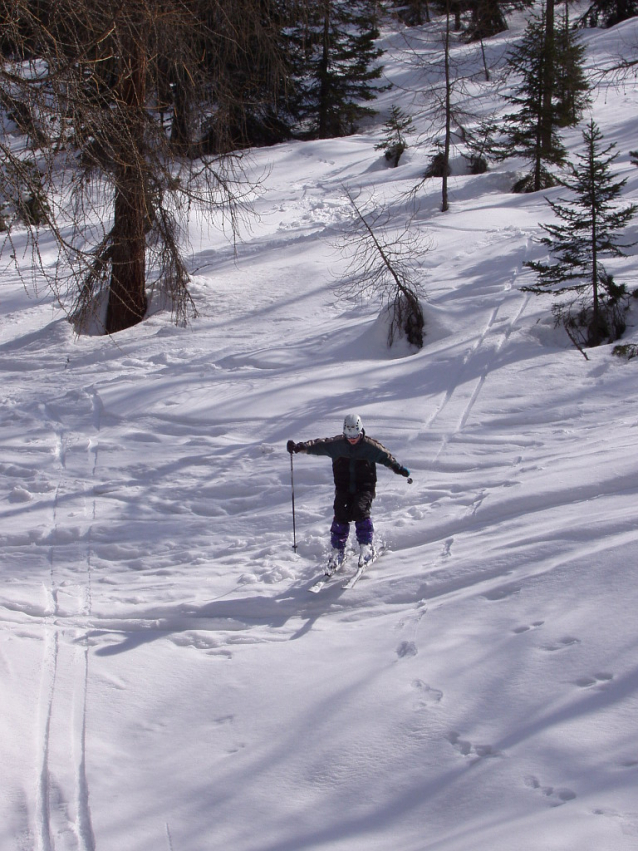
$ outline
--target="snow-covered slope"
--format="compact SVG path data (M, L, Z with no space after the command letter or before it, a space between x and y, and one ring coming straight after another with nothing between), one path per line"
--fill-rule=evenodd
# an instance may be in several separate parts
M541 255L534 238L549 212L542 197L510 195L514 163L450 180L450 212L440 214L438 180L420 189L417 226L432 247L423 258L428 336L423 351L387 350L379 305L343 302L333 288L345 263L332 246L349 211L342 185L393 203L398 223L431 151L414 144L397 170L385 169L376 145L384 116L359 136L326 142L292 143L253 153L255 174L269 170L256 208L260 215L235 257L221 235L192 224L194 291L201 314L188 329L174 328L164 313L113 339L77 337L45 293L28 299L11 269L3 270L0 325L0 493L1 847L18 851L388 851L627 851L638 848L638 766L637 495L638 487L636 367L601 347L584 358L553 330L548 302L520 292L525 260ZM336 434L350 410L412 471L414 485L382 468L373 518L386 551L352 592L334 583L315 596L306 591L323 566L331 517L332 479L325 459L294 457L298 552L292 550L291 469L284 441ZM638 173L627 156L636 134L636 85L600 91L592 111L608 140L619 142L618 172L628 176L627 200L638 198ZM586 33L593 65L638 38L633 21L613 31ZM397 55L388 57L388 73L416 83ZM619 265L618 278L635 286L636 258ZM570 150L577 150L580 132L566 134ZM384 94L384 109L397 100L397 90Z

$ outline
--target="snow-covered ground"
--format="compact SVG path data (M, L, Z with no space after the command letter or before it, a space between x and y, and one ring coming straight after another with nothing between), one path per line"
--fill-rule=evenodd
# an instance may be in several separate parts
M221 234L192 225L194 293L201 314L188 329L174 328L164 312L115 338L76 337L48 294L27 297L14 271L4 266L0 299L0 492L1 848L22 851L507 851L625 851L638 848L638 517L638 361L621 361L604 346L584 358L552 328L549 300L522 293L525 261L543 254L534 239L551 215L543 197L510 195L516 163L506 163L481 176L452 176L449 213L440 214L440 181L422 186L415 226L431 245L423 260L428 335L423 351L387 350L379 304L342 301L333 288L346 261L333 249L349 210L342 186L392 203L402 226L407 193L423 172L431 150L414 145L396 170L385 168L375 145L382 136L383 115L362 134L341 140L286 144L253 153L255 175L269 168L253 227L235 257ZM414 485L382 467L373 519L387 550L351 592L334 582L315 597L306 590L322 569L331 517L332 485L328 460L294 456L298 552L292 550L291 469L284 442L338 434L345 412L359 411L367 430L412 470ZM625 199L638 200L638 171L628 161L636 136L636 85L601 90L591 111L608 141L618 141L617 172L629 178ZM637 23L585 34L593 66L638 42ZM637 286L634 248L629 259L615 266L618 280ZM391 54L387 73L414 84L416 73ZM381 106L417 97L385 92ZM579 129L565 134L572 152L581 144ZM502 51L512 31L490 46Z

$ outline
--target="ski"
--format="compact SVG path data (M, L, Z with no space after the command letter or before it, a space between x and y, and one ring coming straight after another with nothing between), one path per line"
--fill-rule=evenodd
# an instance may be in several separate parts
M344 554L340 560L336 562L329 562L323 576L312 585L307 591L317 594L332 578L336 572L342 568L346 560L347 556Z
M311 593L315 594L319 593L322 589L330 580L334 574L326 574L313 584L308 590Z
M353 588L369 566L374 563L383 551L383 547L377 550L373 550L370 556L363 561L360 557L355 573L344 582L341 587L346 590ZM316 594L320 592L330 581L338 571L342 568L346 558L345 558L335 566L329 565L323 576L318 579L307 591Z
M361 577L366 569L375 562L381 553L381 550L373 550L367 559L360 559L355 573L346 581L342 585L342 589L349 590L353 588Z

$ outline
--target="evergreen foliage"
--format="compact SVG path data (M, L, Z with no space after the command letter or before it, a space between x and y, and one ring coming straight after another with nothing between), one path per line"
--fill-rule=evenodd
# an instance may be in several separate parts
M538 191L553 186L557 182L552 169L564 165L566 152L558 131L560 127L571 126L578 122L589 100L589 85L583 67L584 50L565 20L563 27L548 34L548 26L545 14L531 16L520 45L508 55L508 68L517 78L514 91L506 98L517 110L505 116L502 130L506 140L494 148L499 159L519 155L531 163L531 171L514 186L514 191L522 192Z
M508 26L504 8L506 4L501 0L475 0L470 3L470 20L466 29L466 35L469 41L477 41L485 39L507 30Z
M404 135L412 129L412 118L404 113L397 105L392 105L390 116L384 125L386 132L384 137L380 143L374 147L377 150L384 150L385 158L392 167L397 167L399 163L400 158L408 147L408 143Z
M176 154L196 157L206 154L222 155L255 145L268 145L289 138L291 133L284 95L287 83L287 48L284 30L291 13L285 0L242 0L229 4L216 0L189 0L193 4L189 10L194 27L187 44L180 40L184 34L174 31L172 51L161 50L157 58L157 88L161 103L170 119L170 138ZM191 59L197 55L196 67Z
M557 319L569 329L583 329L583 345L592 346L618 338L624 329L623 313L628 294L624 285L617 285L601 264L601 257L625 257L619 233L638 211L638 204L618 209L617 202L627 179L615 180L609 169L618 154L610 154L615 147L613 143L603 147L603 135L592 119L583 132L586 153L578 156L579 164L568 163L569 176L559 182L576 196L571 200L547 201L560 223L541 226L547 235L540 240L558 260L554 263L530 262L524 264L537 273L539 284L523 288L537 294L574 292L581 297L577 311L570 305L557 304L554 310Z
M505 142L496 150L499 157L521 156L532 164L532 171L514 186L514 191L525 192L537 191L553 186L556 182L551 170L551 166L561 166L566 160L566 151L558 135L556 115L548 115L544 99L547 83L547 76L553 65L553 47L546 38L546 24L544 15L533 15L528 22L524 36L519 46L509 54L507 62L510 72L516 75L518 81L507 99L518 110L505 116L504 123Z
M444 152L440 147L433 155L424 173L424 178L442 178L451 175L452 171L449 161L449 157L446 157Z
M379 36L377 3L373 0L308 0L306 19L295 27L291 37L291 44L295 45L295 112L301 122L305 135L311 138L328 138L344 136L354 132L361 118L374 114L374 110L364 104L376 98L374 82L380 78L382 67L376 63L383 51L374 44Z
M591 86L585 71L585 47L579 40L577 32L570 26L568 6L566 4L563 15L556 32L556 56L557 68L555 92L556 110L556 122L561 127L571 127L576 126L591 102Z
M615 25L638 15L638 0L594 0L586 12L581 19L582 23L586 26L593 27L601 26L607 28Z
M429 0L393 0L393 4L397 9L397 13L400 20L407 26L421 26L426 23L430 22L430 17Z

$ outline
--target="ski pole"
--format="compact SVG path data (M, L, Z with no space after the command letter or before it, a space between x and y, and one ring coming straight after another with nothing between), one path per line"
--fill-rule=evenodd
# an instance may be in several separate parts
M296 535L295 508L294 476L293 467L293 454L290 452L291 478L292 508L293 532L293 549L296 553L297 548Z

